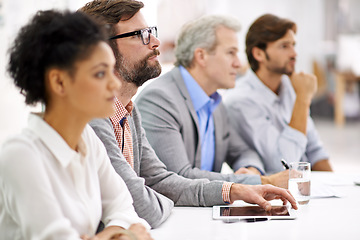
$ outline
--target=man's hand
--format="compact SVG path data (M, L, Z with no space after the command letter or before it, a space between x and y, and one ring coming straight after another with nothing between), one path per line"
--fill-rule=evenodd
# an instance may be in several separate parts
M92 238L90 238L86 235L82 236L81 237L82 240L135 240L133 239L142 240L153 240L153 239L150 234L147 230L142 224L138 223L136 224L132 224L129 228L128 230L124 230L124 229L118 226L109 226Z
M260 176L262 184L270 184L279 187L287 189L288 187L289 174L289 170L287 170L274 174L266 176Z
M260 175L260 173L256 168L252 167L247 168L243 167L239 168L237 171L236 170L234 174L253 174L253 175L255 174Z
M290 78L294 89L298 98L302 98L300 99L305 103L310 105L311 101L317 90L317 79L315 75L301 72L299 73L293 73Z
M294 209L298 209L297 206L296 201L288 190L280 188L270 185L253 185L233 184L230 190L230 198L232 202L236 200L242 200L249 203L253 204L257 204L263 208L267 211L271 211L271 203L267 201L277 199L281 199L284 205L289 201Z
M312 171L333 171L332 167L331 166L330 161L327 159L322 159L324 160L320 160L313 165L312 167Z
M299 73L293 73L290 78L294 89L296 93L296 99L293 108L292 116L290 121L289 126L301 132L306 136L307 126L307 119L312 98L317 90L317 80L315 76L311 74Z
M129 229L136 237L137 240L153 240L153 239L150 234L147 230L143 225L138 223L139 224L132 224ZM121 239L122 240L121 237L119 240Z

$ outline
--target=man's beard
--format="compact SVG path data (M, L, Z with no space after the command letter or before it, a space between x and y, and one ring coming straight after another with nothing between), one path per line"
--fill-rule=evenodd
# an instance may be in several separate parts
M282 66L278 66L274 64L271 64L271 63L266 66L267 70L273 73L277 73L282 75L283 74L287 74L285 75L291 76L294 71L294 68L290 69L287 68L288 62L287 62ZM266 57L269 63L271 60L269 56L265 50ZM289 61L296 60L293 58L291 58Z
M151 79L159 76L161 72L161 67L160 62L156 61L154 66L150 66L148 63L149 58L160 54L158 50L154 49L152 53L148 55L142 60L141 61L130 66L121 54L119 54L118 59L117 68L120 75L123 79L127 82L133 83L138 87L142 86L145 82Z

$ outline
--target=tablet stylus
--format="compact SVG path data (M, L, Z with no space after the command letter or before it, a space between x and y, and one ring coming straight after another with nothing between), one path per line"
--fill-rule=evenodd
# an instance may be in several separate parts
M247 222L255 222L262 221L266 221L269 219L267 218L246 218L248 219L243 219Z
M267 218L247 218L243 219L224 219L223 222L226 223L233 223L241 221L251 222L266 221L269 219Z

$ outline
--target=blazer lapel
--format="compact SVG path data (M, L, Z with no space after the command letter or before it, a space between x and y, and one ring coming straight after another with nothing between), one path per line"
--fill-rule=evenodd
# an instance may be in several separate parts
M136 126L135 126L133 117L131 115L130 119L131 119L129 122L130 127L132 136L133 146L139 146L138 138L137 134L138 134L136 130ZM133 152L134 166L134 170L138 176L140 176L139 155L139 148L141 147L133 147ZM134 114L134 111L133 112Z
M218 160L223 158L224 157L220 155L224 154L219 150L219 147L223 144L221 143L223 135L222 137L223 132L222 127L222 122L224 118L219 110L219 107L221 106L217 106L217 108L213 113L214 124L215 138L215 147L214 166L214 171L219 172L221 172L220 171L222 167L222 161L220 161Z
M195 109L194 109L192 101L186 86L179 69L178 66L171 71L172 77L184 99L184 101L190 114L192 118L196 133L197 138L195 142L196 144L195 162L195 166L199 168L201 167L201 148L199 143L200 143L199 127L198 118Z

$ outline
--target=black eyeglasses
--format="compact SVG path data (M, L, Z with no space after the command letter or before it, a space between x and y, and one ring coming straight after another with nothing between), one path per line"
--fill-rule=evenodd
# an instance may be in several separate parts
M122 34L111 37L108 39L110 40L122 38L128 37L136 35L140 35L143 43L144 45L148 45L150 42L150 35L157 37L157 28L155 25L154 27L150 27L135 31Z

